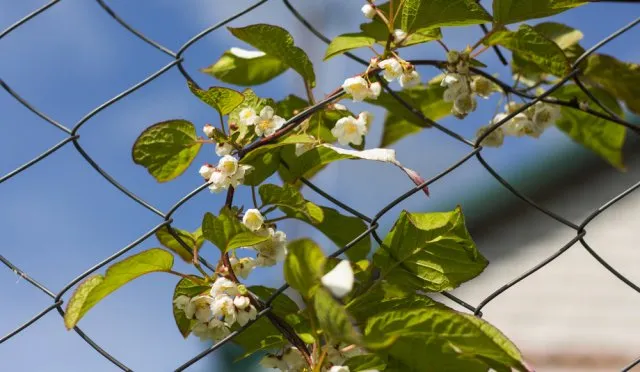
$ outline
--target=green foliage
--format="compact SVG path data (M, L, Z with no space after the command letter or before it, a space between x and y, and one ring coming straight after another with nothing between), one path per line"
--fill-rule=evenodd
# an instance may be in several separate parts
M344 363L345 366L349 367L349 371L352 372L378 370L385 370L386 366L386 362L382 358L377 355L373 354L364 354L362 355L358 355L347 359Z
M429 1L419 0L405 0L402 8L401 19L401 28L407 32L411 32L422 29L449 26L461 26L491 22L492 18L476 0L433 0Z
M193 276L192 277L184 278L178 282L175 288L172 300L173 300L182 295L189 297L194 297L210 290L210 286L204 284L204 279ZM177 327L182 336L185 338L190 334L192 328L196 323L194 319L189 319L188 320L183 310L178 310L175 306L172 306L174 318Z
M294 40L288 31L280 27L266 24L257 24L239 28L228 28L234 36L243 41L262 51L268 55L278 59L284 64L297 72L309 83L311 87L315 86L315 75L312 64L305 52L294 44Z
M535 30L533 27L523 24L515 32L504 30L498 31L485 40L485 44L490 45L500 45L512 51L521 59L535 65L545 72L562 77L570 71L570 63L561 48L554 42Z
M314 203L306 201L300 192L293 186L286 184L282 187L272 184L264 184L258 189L263 205L275 205L288 214L295 214L299 213L303 215L303 218L314 224L321 223L324 219L324 215L323 210Z
M640 65L635 63L629 63L620 61L612 56L600 54L595 54L587 58L584 74L588 80L592 81L597 84L617 98L625 102L627 108L636 114L640 114Z
M165 226L156 231L155 235L159 242L165 247L177 254L186 262L191 262L193 258L193 254L188 250L169 232L169 228ZM202 231L201 227L192 233L181 229L172 228L176 235L194 251L198 250L204 242L204 239L202 235Z
M588 1L580 0L493 0L493 14L496 23L504 25L515 23L532 19L545 17L554 15L586 3Z
M144 166L153 177L159 182L170 181L183 173L189 166L199 152L201 145L197 140L196 129L188 120L175 119L158 123L144 130L133 145L132 156L134 163Z
M230 113L244 101L244 95L241 93L229 88L221 87L211 87L207 90L200 89L190 82L188 82L189 90L205 103L217 110L222 115L227 115Z
M67 306L64 317L65 326L69 329L75 327L79 320L96 304L104 298L127 283L145 274L153 272L166 271L171 270L173 263L173 255L166 251L158 248L154 248L129 257L109 267L104 275L97 275L91 276L79 285L69 300Z
M354 343L359 341L360 336L352 324L348 314L344 306L334 299L329 292L323 289L319 289L313 293L313 306L320 326L325 333L334 341L344 341L350 343Z
M399 285L421 290L438 292L452 289L480 274L489 262L480 254L466 229L461 209L458 208L451 212L427 213L410 213L403 211L391 230L384 240L383 246L378 249L374 256L374 262L382 271L382 276L391 282Z
M561 107L561 117L555 125L575 141L593 151L612 165L620 169L624 169L622 150L627 130L622 126L604 119L598 118L576 109L568 107ZM581 102L591 102L577 85L565 85L554 92L553 96L560 99L569 100L577 99ZM615 98L602 89L590 88L591 93L616 114L621 115L622 111ZM603 110L595 104L589 104L591 109L603 112Z
M249 230L228 207L224 207L220 212L219 216L215 216L209 212L205 214L202 224L202 230L204 238L215 245L224 253L237 248L252 246L269 239L269 235L259 235Z
M325 261L325 257L319 246L309 239L299 239L289 243L287 248L288 252L285 259L284 270L284 274L285 280L305 298L309 299L313 297L319 284Z
M335 56L351 50L363 47L369 47L373 45L376 41L373 37L365 35L361 33L350 33L346 34L340 35L333 39L327 48L324 58L325 61Z
M289 68L280 58L265 54L260 56L257 52L250 52L253 54L245 55L233 49L224 53L217 62L201 71L210 75L224 82L242 86L253 86L265 83L280 75Z

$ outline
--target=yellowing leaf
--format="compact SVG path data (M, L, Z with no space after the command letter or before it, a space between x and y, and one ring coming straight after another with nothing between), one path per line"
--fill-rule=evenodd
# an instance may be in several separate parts
M234 48L225 52L215 64L200 70L203 72L213 76L221 81L232 84L243 86L250 86L263 84L280 75L289 68L280 58L265 54L264 52L252 52L248 53L238 48Z
M583 0L493 0L493 13L496 23L504 25L523 21L531 19L546 17L554 15L570 9L584 4L588 2Z

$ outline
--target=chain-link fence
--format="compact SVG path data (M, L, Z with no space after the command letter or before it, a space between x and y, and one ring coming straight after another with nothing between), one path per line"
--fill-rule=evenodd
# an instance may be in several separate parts
M452 139L468 146L469 152L455 163L432 178L408 190L383 207L374 216L367 216L325 192L307 179L301 179L305 185L344 210L363 220L369 227L349 243L331 255L336 258L369 234L381 245L382 241L377 232L378 222L388 211L414 194L444 177L474 157L505 188L531 206L557 222L575 231L575 236L550 256L496 290L475 306L449 293L443 293L446 297L480 317L485 306L497 297L551 262L579 242L592 257L614 276L640 294L640 288L619 272L591 248L585 239L588 224L604 211L640 187L640 181L595 210L580 223L575 223L546 208L518 191L487 163L482 154L482 140L498 127L536 103L542 101L573 108L626 127L636 134L640 134L640 129L614 113L587 90L580 79L580 63L595 51L640 23L639 18L607 37L586 51L573 62L571 72L540 95L533 95L526 91L515 89L482 70L471 67L472 73L483 76L493 81L506 93L519 96L529 101L520 108L492 125L477 139L471 140L425 117L422 112L405 101L382 81L384 89L423 122L425 126L441 131ZM16 266L8 259L0 254L0 261L52 299L52 304L0 339L0 345L35 323L45 315L54 310L64 317L63 296L81 281L133 249L166 225L178 241L182 240L171 228L173 214L198 193L207 188L207 184L202 185L179 200L166 213L138 197L101 168L87 153L79 141L79 130L102 110L116 103L175 67L189 81L195 84L183 66L183 55L187 49L207 35L264 4L270 0L262 0L219 23L204 30L183 44L177 51L173 51L150 39L127 23L102 0L96 0L100 7L129 32L168 56L172 59L167 65L145 79L95 108L71 127L53 120L1 80L0 85L23 106L67 135L64 139L35 158L0 178L0 183L7 181L71 143L79 155L108 182L141 206L160 218L160 223L131 243L82 273L56 293L52 291ZM569 81L574 83L603 111L591 109L577 101L564 101L549 97L554 91ZM283 133L345 94L341 89L290 119L285 125ZM179 366L174 370L183 371L252 326L250 322ZM73 330L94 349L120 369L127 371L132 370L96 343L77 325ZM274 324L281 321L271 311L271 303L289 286L283 285L267 299L257 299L261 307L257 319L268 317ZM25 17L0 33L0 40L61 1L54 0ZM288 0L283 0L286 7L308 30L327 44L330 40L313 27L292 5ZM445 68L445 61L431 60L412 60L413 65L428 65ZM347 57L366 67L370 63L346 52ZM640 357L622 369L626 372L640 363ZM500 49L493 47L502 64L507 63ZM214 266L202 259L202 264L214 271ZM254 143L239 153L243 154L255 147ZM182 242L187 250L191 248ZM481 26L486 34L487 29Z

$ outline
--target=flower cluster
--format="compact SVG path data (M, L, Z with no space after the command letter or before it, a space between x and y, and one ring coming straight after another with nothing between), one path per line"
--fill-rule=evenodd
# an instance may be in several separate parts
M290 347L283 350L282 355L268 354L260 360L260 365L265 368L276 369L287 372L302 372L307 366L306 362L300 351L295 347ZM324 345L322 352L326 353L325 363L331 365L331 367L323 366L320 371L327 372L350 372L349 367L343 365L345 361L349 358L366 353L365 350L354 345L342 345L339 349L331 345ZM377 372L377 370L369 369L362 372ZM311 359L316 359L315 354Z
M264 225L264 218L259 210L255 209L249 209L244 213L243 220L243 224L250 230L261 236L268 236L268 239L251 247L246 247L258 251L255 260L251 258L243 258L238 260L233 271L240 270L239 274L246 278L253 268L257 266L266 267L273 266L278 262L283 261L286 254L287 237L283 231L278 231L271 227ZM235 262L231 262L233 267Z
M420 76L414 67L414 66L407 62L398 58L389 58L382 61L378 62L377 66L382 69L383 77L390 82L397 79L402 88L410 88L420 83Z
M223 156L215 167L209 164L206 164L201 167L199 171L200 175L209 182L209 189L213 192L219 192L228 188L229 186L236 187L244 181L244 176L254 168L252 166L239 164L236 158L228 154Z
M368 112L362 112L358 115L358 119L351 116L344 117L338 120L335 125L331 130L331 132L337 139L341 145L347 145L350 143L357 146L362 144L363 136L367 134L369 125L370 125L373 119L373 115Z
M443 97L444 101L453 103L452 114L461 119L465 117L469 113L475 111L477 105L475 97L477 95L483 98L488 98L494 90L494 86L492 82L485 78L480 76L471 77L469 71L469 55L466 53L460 53L456 51L450 51L447 56L447 66L448 72L442 80L441 85L446 88Z
M373 99L377 99L381 91L381 85L378 81L370 84L366 79L361 76L355 76L357 77L347 78L342 85L342 87L346 93L351 95L354 102L362 101L368 98Z
M230 328L236 323L242 327L250 321L257 318L257 310L251 303L250 298L245 295L244 291L227 278L219 277L213 284L209 292L193 297L182 295L175 298L173 302L176 309L183 311L187 319L197 321L192 330L193 334L203 340L213 339L217 341L227 336L230 332Z
M560 110L558 106L553 105L542 102L539 102L514 116L487 136L482 142L482 145L493 147L498 147L502 145L505 136L521 137L525 135L537 138L548 128L552 126L560 116ZM520 109L524 105L514 102L510 102L505 105L505 112L497 114L493 119L491 124L496 124ZM485 133L489 126L484 126L479 129L477 135L478 137Z
M279 116L275 115L273 108L269 106L264 106L258 115L253 108L247 107L242 109L239 113L239 124L246 126L255 126L254 131L257 136L268 136L272 135L285 124L286 120Z

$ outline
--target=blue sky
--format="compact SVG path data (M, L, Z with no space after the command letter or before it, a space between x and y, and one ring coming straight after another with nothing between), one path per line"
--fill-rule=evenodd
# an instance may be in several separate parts
M96 173L69 144L31 169L0 185L0 221L3 236L1 254L55 292L79 274L154 227L161 220L120 193ZM171 62L170 58L134 37L110 18L94 1L64 0L1 40L0 77L19 94L49 116L69 127L97 106ZM181 75L174 69L94 117L80 131L80 144L108 173L163 212L181 197L201 184L197 169L200 163L217 161L212 148L204 148L194 165L179 179L160 185L130 159L130 149L139 132L153 123L172 118L190 119L198 127L216 120L217 114L190 94ZM132 283L97 305L79 325L107 350L136 371L168 371L195 355L205 346L195 339L181 340L171 316L170 298L176 278L156 273ZM28 329L0 346L0 359L7 370L77 370L110 371L115 368L84 343L75 333L65 331L60 317L53 311ZM230 2L203 0L179 1L142 1L109 3L127 22L173 51L197 32L253 3L245 0ZM332 165L315 180L321 187L369 215L412 185L397 168L381 164L350 161ZM5 135L0 138L0 174L6 174L64 138L64 134L28 111L3 90L0 94L0 116ZM285 26L313 60L318 78L317 96L330 92L346 78L361 71L361 66L340 57L321 63L325 47L292 18L280 1L273 1L232 23L233 27L264 22ZM401 209L426 210L449 208L477 197L478 190L498 187L494 180L473 160L432 186L432 199L417 194L389 213L382 223L388 227ZM554 157L560 150L572 149L587 154L554 128L538 139L511 139L499 150L487 149L485 158L500 171L516 178L527 165ZM436 131L425 131L395 144L399 160L429 179L465 154L468 149ZM552 18L584 31L583 45L589 47L639 14L637 6L618 4L591 4ZM50 304L50 299L6 269L0 269L0 283L4 304L0 311L0 334L5 334ZM359 1L296 1L292 2L329 36L355 31L362 20ZM222 28L201 40L185 53L185 67L202 86L221 84L197 70L214 62L228 47L243 45ZM175 227L195 229L206 211L217 211L224 197L204 191L175 213ZM444 119L442 124L469 137L490 119L496 107L496 99L480 102L480 109L466 120ZM288 72L273 81L255 88L258 94L279 99L291 93L303 94L301 81L293 72ZM1 0L0 29L5 28L46 2ZM603 51L628 61L639 61L640 52L631 42L640 39L640 28L609 44ZM455 49L476 41L480 34L477 27L444 30L446 44ZM444 58L437 44L408 49L404 58ZM253 274L250 282L276 286L281 282L279 267ZM282 224L290 238L311 233L328 251L334 249L327 240L297 224ZM367 143L373 147L380 136L383 112L369 107L377 117ZM480 58L503 77L509 76L508 70L497 66L494 54L487 52ZM209 244L202 250L205 257L217 259L216 249ZM155 239L148 239L132 252L157 246ZM345 102L352 111L362 110L367 105ZM211 370L203 361L191 368L195 371ZM438 71L427 68L419 70L426 79ZM309 199L327 204L308 190ZM246 202L246 192L237 201Z

